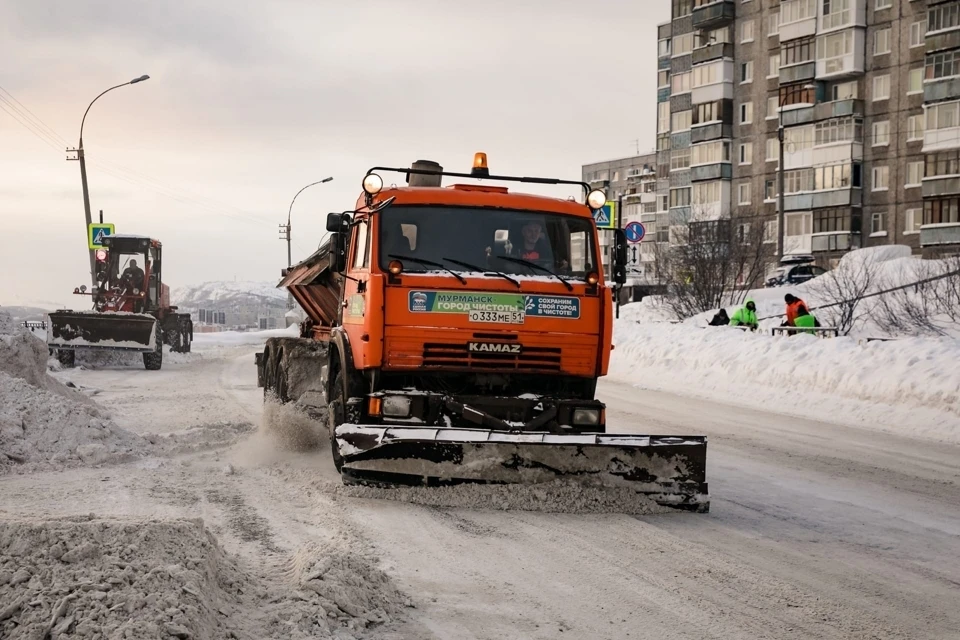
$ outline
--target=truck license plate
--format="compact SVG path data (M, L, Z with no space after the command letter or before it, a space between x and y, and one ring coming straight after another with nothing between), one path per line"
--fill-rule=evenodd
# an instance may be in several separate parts
M488 323L523 324L525 316L524 312L520 311L495 312L493 311L469 311L469 322Z

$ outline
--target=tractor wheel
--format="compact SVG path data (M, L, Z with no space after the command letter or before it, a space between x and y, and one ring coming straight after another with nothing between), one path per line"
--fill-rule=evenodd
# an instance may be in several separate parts
M330 442L333 461L338 474L340 472L343 464L343 458L340 452L335 433L336 426L346 423L346 409L345 411L346 400L344 392L342 373L338 372L333 383L333 392L332 399L328 406L328 423L330 434Z
M143 353L143 359L145 370L160 370L162 365L163 347L163 332L158 323L157 322L156 335L156 349L152 352Z
M73 350L58 349L57 352L57 358L62 367L73 368L75 365L76 352Z

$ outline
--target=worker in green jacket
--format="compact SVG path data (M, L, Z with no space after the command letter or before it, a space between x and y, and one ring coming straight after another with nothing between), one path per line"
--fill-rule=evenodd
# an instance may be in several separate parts
M737 310L730 319L730 326L746 326L755 331L758 327L758 321L756 313L756 306L753 299L748 298L745 302L745 306Z
M802 329L798 332L814 334L817 333L811 329L820 325L816 318L807 310L805 306L801 304L798 307L796 316L794 320L794 326Z

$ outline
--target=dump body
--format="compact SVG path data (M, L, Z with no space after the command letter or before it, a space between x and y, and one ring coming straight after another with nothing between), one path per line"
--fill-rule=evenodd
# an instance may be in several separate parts
M514 483L576 477L582 482L610 486L628 484L666 504L703 511L708 508L704 437L640 434L606 435L605 405L595 397L597 379L607 373L612 345L613 321L612 290L606 285L596 225L588 207L574 201L514 193L503 187L458 184L444 189L437 185L395 187L362 197L349 220L332 215L331 237L312 256L286 270L278 286L287 288L309 317L299 328L302 343L323 344L319 381L330 420L335 461L345 482L435 484L462 482ZM304 361L304 348L272 338L257 357L259 379L266 393L294 402L310 384L291 382L292 360Z

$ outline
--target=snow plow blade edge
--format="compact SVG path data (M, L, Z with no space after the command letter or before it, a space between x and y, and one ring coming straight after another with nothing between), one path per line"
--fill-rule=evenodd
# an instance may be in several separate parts
M50 313L47 336L48 347L65 350L78 349L110 350L145 352L155 351L156 346L156 318L146 314L122 314L87 312L62 311Z
M336 438L343 460L341 475L346 484L429 486L441 486L461 483L532 484L562 479L593 487L628 487L665 506L700 512L709 511L709 498L705 478L706 438L701 436L650 436L646 435L518 433L481 429L405 427L344 424L336 428Z

